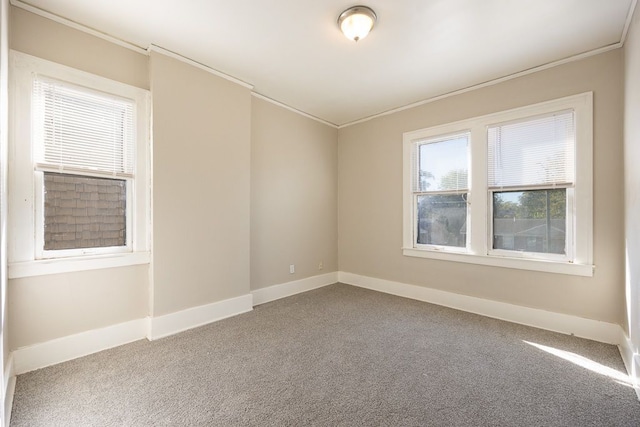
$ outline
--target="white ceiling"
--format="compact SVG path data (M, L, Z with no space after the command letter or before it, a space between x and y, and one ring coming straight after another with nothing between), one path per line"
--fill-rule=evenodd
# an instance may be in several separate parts
M588 52L619 44L623 40L626 24L635 0L360 0L374 10L379 20L369 36L357 43L348 40L340 33L336 21L339 13L359 0L27 0L27 4L144 48L153 44L177 53L253 85L255 92L333 124L341 125L396 108Z

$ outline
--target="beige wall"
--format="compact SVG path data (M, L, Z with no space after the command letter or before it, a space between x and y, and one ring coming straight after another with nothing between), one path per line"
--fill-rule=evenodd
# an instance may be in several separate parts
M627 306L628 310L626 323L633 345L633 349L636 354L640 353L640 168L638 162L640 158L640 12L637 6L625 46L625 119L624 134L625 168L625 228L627 285ZM635 375L640 377L640 360L637 360Z
M339 269L346 272L439 289L447 291L615 323L622 323L624 257L621 243L623 238L622 154L623 74L621 49L532 74L341 129L339 133L339 216ZM594 91L594 258L596 269L594 277L588 278L407 257L402 255L402 136L405 132L580 93Z
M98 75L145 89L149 89L148 68L148 57L144 54L138 53L83 32L12 6L10 10L10 45L12 49Z
M153 161L153 282L153 315L157 316L242 295L248 294L250 289L249 229L250 225L250 163L251 97L250 90L202 70L154 52L151 56L151 85L153 96L153 130L154 138Z
M337 271L337 133L336 129L282 108L254 96L252 100L251 180L251 290L330 272ZM295 274L289 274L289 264L295 264ZM322 261L323 269L318 268Z
M146 317L148 304L148 265L141 265L34 277L10 280L9 287L10 308L9 312L10 336L10 347L13 351L18 348L81 332L104 327Z

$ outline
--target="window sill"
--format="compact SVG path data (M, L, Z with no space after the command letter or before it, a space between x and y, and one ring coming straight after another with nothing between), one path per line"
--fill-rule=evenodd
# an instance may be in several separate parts
M89 256L51 259L9 263L8 268L8 278L13 279L54 274L84 271L109 268L137 265L149 264L151 257L150 252L134 252L134 253L100 255Z
M580 264L564 262L558 262L543 260L526 259L477 255L466 253L458 253L426 250L411 248L403 248L403 255L407 256L440 260L475 264L489 266L544 272L589 277L593 277L594 266L589 264Z

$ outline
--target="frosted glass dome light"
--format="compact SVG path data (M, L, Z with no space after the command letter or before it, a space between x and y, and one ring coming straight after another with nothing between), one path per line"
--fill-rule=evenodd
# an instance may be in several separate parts
M375 12L371 9L365 6L354 6L341 13L338 19L338 25L345 36L351 40L358 41L366 37L372 29L377 19Z

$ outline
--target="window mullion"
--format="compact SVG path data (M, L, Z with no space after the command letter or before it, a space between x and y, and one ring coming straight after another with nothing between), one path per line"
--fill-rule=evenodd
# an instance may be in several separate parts
M486 129L481 126L474 126L471 131L470 156L471 183L470 184L468 223L470 226L470 231L468 244L469 252L473 254L486 255L488 250L487 244L488 232L488 214L487 210L489 205L488 201L487 182L487 138Z
M572 229L574 233L574 262L588 264L593 264L593 143L593 94L589 93L579 104L574 107L576 112L576 137L580 144L581 149L576 151L576 175L574 195L574 223Z
M576 244L575 219L574 215L576 211L575 206L575 191L571 188L567 190L566 199L567 199L566 208L566 234L565 245L566 255L568 259L573 260L575 259L576 251L575 252Z
M34 213L35 217L34 226L36 230L34 235L35 241L35 258L38 259L42 258L44 249L44 227L45 229L44 220L45 216L44 207L45 190L44 185L44 173L40 171L36 171L34 174L34 182L35 186L34 197Z

